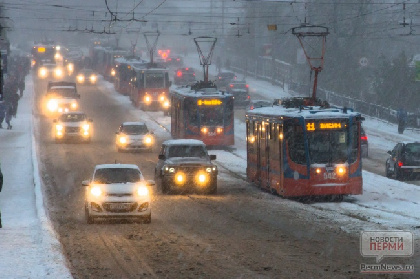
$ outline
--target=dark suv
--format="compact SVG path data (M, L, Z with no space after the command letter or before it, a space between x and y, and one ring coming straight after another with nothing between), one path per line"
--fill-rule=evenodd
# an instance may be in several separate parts
M235 73L231 72L219 72L216 78L216 80L215 82L218 87L227 87L232 80L236 80L237 77L236 77Z
M245 106L249 105L250 101L249 91L248 89L249 87L245 80L240 80L242 81L236 80L232 80L226 88L226 92L227 92L233 95L234 97L235 106Z
M175 71L174 78L174 84L177 85L186 85L191 84L196 82L195 72L193 68L190 68L187 67L183 68L179 68Z
M216 155L208 155L206 146L201 140L183 139L169 140L163 142L158 158L158 161L155 170L155 182L160 186L162 193L176 193L196 192L210 194L215 194L217 191L217 177L218 171L216 166L210 161L216 159Z
M386 161L385 172L387 177L391 177L394 176L397 180L402 180L410 178L419 178L420 174L420 142L400 142L394 147L392 151L388 151L389 157Z

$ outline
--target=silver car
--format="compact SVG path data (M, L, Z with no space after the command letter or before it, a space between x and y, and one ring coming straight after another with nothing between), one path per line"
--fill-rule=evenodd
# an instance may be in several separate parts
M116 133L116 147L118 151L135 151L143 149L148 149L146 150L152 151L155 141L153 132L149 131L145 123L141 122L123 122Z
M93 224L96 218L119 219L132 219L142 221L145 223L151 223L151 197L148 186L154 185L154 181L145 181L141 172L137 165L131 164L102 164L96 166L93 175L91 179L83 181L82 184L85 188L85 216L88 224Z

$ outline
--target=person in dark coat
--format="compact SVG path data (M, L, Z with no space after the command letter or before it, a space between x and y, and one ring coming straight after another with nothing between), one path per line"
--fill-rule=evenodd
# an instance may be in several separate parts
M7 129L10 130L12 129L12 126L10 122L12 118L14 109L13 110L13 105L10 103L6 102L7 106L6 110L5 121L7 125Z
M1 164L0 167L0 192L1 192L3 184L3 175L1 169ZM0 213L0 228L2 228L1 215L1 210Z
M0 103L0 128L2 128L2 124L6 114L7 106L5 101L1 100Z
M23 95L23 91L25 90L25 79L24 77L22 78L21 79L18 85L18 88L20 92L20 97L24 96Z

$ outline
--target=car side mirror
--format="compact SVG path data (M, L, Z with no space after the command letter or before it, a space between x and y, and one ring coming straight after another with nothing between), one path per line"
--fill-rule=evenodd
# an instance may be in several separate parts
M154 186L155 185L155 181L151 180L149 180L146 182L146 186Z
M86 180L82 181L82 186L89 186L90 182L89 180Z
M386 152L390 155L392 155L392 151L391 152L390 150Z
M210 160L216 160L216 155L210 155L209 158L210 156Z
M159 160L165 160L165 155L161 154L159 154L158 157Z

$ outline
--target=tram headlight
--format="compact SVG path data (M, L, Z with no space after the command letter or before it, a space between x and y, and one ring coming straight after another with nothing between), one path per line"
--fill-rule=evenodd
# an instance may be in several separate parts
M90 81L93 83L95 83L97 79L96 75L91 75L90 77Z
M168 100L167 99L164 103L163 101L163 107L165 108L169 108L170 106L170 104Z
M83 83L85 81L85 77L83 75L79 75L77 76L77 80L79 83Z
M144 101L145 99L145 102L149 103L151 100L150 96L145 96Z
M339 175L344 175L346 172L346 168L343 166L338 166L336 169L336 173Z
M203 127L202 126L201 131L203 134L207 134L208 132L208 128L207 127Z
M321 172L321 169L320 168L316 168L315 172L318 174L322 173Z
M47 107L49 111L53 112L57 110L58 109L58 105L57 101L53 100L49 100L47 104Z
M111 73L110 71L111 76L113 76L113 78L116 74L116 73L115 69L111 69Z
M162 102L166 101L165 100L165 96L160 96L159 100Z
M222 134L223 132L223 128L219 127L217 128L216 129L216 133L218 134Z
M254 143L255 141L255 136L250 136L248 139L248 140L250 143Z

